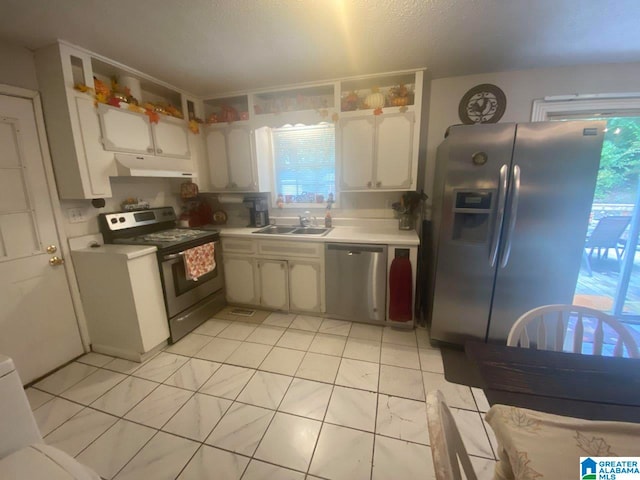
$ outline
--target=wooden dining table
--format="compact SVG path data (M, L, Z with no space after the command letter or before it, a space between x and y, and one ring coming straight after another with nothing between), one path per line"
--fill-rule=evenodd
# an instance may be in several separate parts
M538 350L469 341L465 345L465 353L477 370L482 383L482 387L490 405L499 404L510 405L554 414L594 420L608 420L640 423L640 359L610 357Z

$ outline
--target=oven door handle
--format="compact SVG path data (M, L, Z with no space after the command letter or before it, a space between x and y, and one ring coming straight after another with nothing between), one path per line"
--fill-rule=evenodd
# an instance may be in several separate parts
M167 261L179 258L183 256L184 256L185 252L184 251L178 253L167 255L163 257L163 261Z

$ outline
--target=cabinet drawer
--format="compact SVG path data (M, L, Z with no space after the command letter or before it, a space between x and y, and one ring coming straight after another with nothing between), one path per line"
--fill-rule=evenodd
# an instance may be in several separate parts
M252 254L256 253L256 242L250 239L228 238L223 238L222 243L223 253L241 253Z
M316 243L289 241L258 241L258 254L282 257L312 257L321 258L323 251L323 243Z

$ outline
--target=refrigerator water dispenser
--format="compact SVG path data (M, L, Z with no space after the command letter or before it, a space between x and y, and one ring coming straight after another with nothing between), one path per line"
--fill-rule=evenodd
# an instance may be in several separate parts
M481 191L458 191L455 195L455 201L453 225L452 240L456 241L472 243L484 243L488 241L490 229L491 209L491 201L493 192Z

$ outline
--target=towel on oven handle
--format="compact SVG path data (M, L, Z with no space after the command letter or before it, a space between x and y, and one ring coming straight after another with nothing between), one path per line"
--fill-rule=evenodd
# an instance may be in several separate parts
M216 266L215 257L215 246L213 242L212 242L194 247L185 251L183 256L184 260L186 278L197 282L198 278L214 270Z

